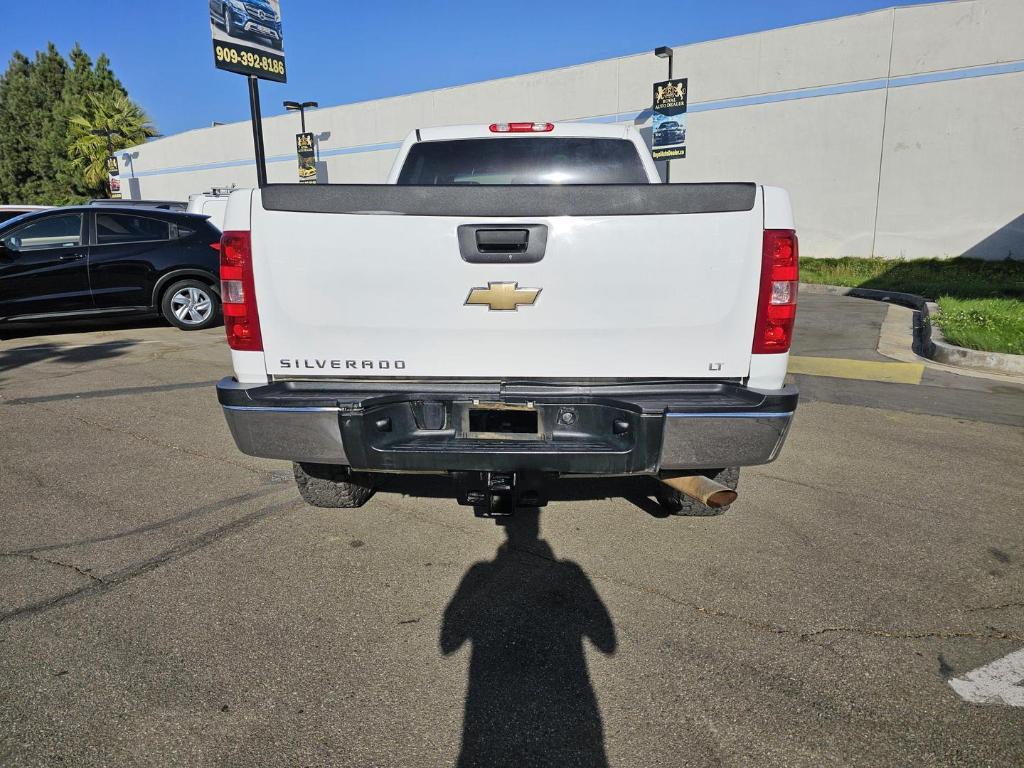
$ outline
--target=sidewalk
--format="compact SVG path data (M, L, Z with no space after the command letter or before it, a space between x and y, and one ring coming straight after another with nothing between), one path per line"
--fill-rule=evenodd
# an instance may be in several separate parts
M878 352L879 338L890 306L882 302L841 296L805 294L800 297L789 371L799 381L803 399L850 404L1004 424L1024 425L1024 386L1007 381L938 369L926 362L900 362ZM910 348L910 329L908 325L905 347ZM964 398L964 392L971 392L973 396Z

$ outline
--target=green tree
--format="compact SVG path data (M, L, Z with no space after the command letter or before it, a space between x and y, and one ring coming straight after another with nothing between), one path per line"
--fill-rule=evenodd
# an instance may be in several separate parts
M31 129L31 116L28 112L31 104L30 85L31 61L20 52L14 52L7 69L0 79L0 205L20 202L22 187L32 175L28 133Z
M46 51L37 53L33 62L18 51L13 55L7 71L0 80L0 198L6 202L37 203L52 202L58 189L56 179L58 168L64 161L60 151L63 147L62 129L54 120L55 105L61 102L67 65L57 48L50 43Z
M66 141L60 152L62 163L59 179L63 188L72 200L82 200L106 195L106 179L88 181L69 155L67 150L75 135L72 119L90 113L88 100L91 93L99 95L117 93L126 95L126 91L110 69L109 59L101 53L94 64L88 55L77 43L69 55L70 66L65 83L62 101L60 119L64 126Z
M72 168L88 185L101 184L107 179L106 159L110 152L139 144L157 134L147 114L124 93L114 90L99 94L89 93L86 98L83 113L72 116L69 122L69 143L67 152Z
M111 69L109 59L101 54L94 63L77 43L66 60L52 43L32 60L18 52L13 55L6 70L0 77L0 203L28 203L63 204L106 194L106 177L95 173L94 162L102 163L107 154L106 137L96 137L90 144L82 133L94 130L110 131L114 150L139 143L156 133L141 109L129 99L126 91Z
M35 117L33 126L28 129L31 174L24 184L22 193L27 202L38 203L67 202L67 196L59 181L59 174L65 163L63 152L66 152L66 127L60 116L58 106L62 102L68 67L66 61L54 44L50 43L45 52L37 52L29 78L32 99L31 114Z
M45 51L37 51L35 59L31 61L23 53L15 52L0 82L0 200L9 203L38 203L63 202L56 179L60 167L66 163L61 152L66 145L66 127L54 118L54 107L61 99L68 69L67 61L51 43Z

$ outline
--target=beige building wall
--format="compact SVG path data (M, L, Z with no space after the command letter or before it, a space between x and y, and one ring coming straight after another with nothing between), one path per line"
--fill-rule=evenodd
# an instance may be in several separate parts
M793 199L804 254L817 256L870 255L911 258L968 254L988 258L1024 258L1024 194L1019 180L1024 154L1024 0L953 0L927 5L902 7L675 48L675 75L689 77L688 158L672 162L671 181L750 180L787 187ZM643 54L497 80L318 110L307 115L308 127L318 134L322 179L332 183L384 181L401 139L415 127L525 119L634 123L649 135L651 82L666 78L666 61ZM134 148L123 174L136 179L123 186L146 198L180 199L213 186L254 185L251 128L247 122L185 132ZM296 181L294 148L297 118L289 114L264 121L270 182Z

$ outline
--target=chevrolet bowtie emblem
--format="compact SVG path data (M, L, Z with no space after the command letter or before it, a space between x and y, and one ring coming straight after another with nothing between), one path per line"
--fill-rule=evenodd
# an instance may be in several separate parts
M489 282L487 288L476 287L471 290L464 305L487 305L489 310L504 311L516 311L519 305L534 305L542 289L537 288L519 288L517 282Z

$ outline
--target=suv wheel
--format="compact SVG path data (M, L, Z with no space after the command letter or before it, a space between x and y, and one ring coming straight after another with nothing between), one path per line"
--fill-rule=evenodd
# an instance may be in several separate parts
M199 330L211 327L218 319L220 305L219 298L208 284L194 279L187 279L175 283L165 290L161 303L161 312L165 319L173 325L183 330Z

